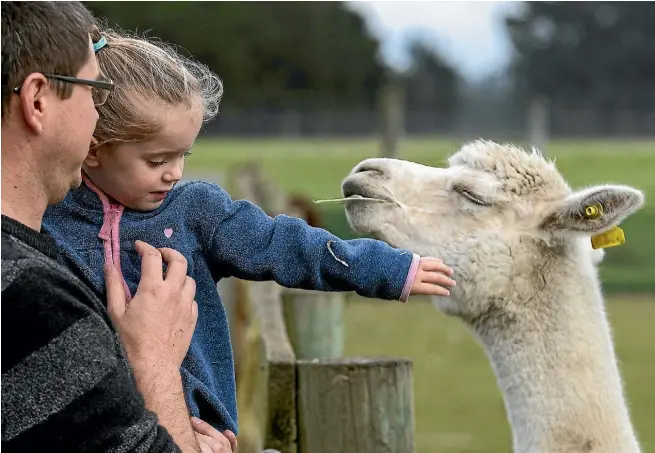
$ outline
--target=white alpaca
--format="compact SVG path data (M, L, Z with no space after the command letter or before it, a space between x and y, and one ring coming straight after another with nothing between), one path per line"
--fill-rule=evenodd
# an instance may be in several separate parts
M457 284L449 298L438 298L435 305L445 313L460 318L477 336L489 357L502 392L513 434L513 448L516 453L632 453L640 451L625 403L622 386L595 265L602 259L602 250L591 250L590 236L605 232L641 207L644 199L642 193L627 186L604 185L573 192L555 167L537 152L528 153L517 147L480 140L466 145L449 159L448 168L436 168L394 159L367 159L356 166L341 186L345 197L360 196L385 200L381 202L347 200L346 213L352 228L425 256L437 256L454 268Z

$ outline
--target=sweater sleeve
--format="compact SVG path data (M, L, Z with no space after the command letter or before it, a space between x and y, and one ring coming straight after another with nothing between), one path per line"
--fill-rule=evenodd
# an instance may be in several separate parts
M304 220L284 215L272 217L251 202L242 200L233 201L225 191L214 185L207 185L210 192L203 199L204 217L209 224L206 229L209 233L206 246L216 273L223 276L234 276L241 279L258 281L273 280L285 287L325 291L353 291L365 297L393 300L407 300L419 258L408 251L394 248L382 241L369 239L342 240L326 230L309 226Z
M84 288L61 273L42 265L23 267L20 261L9 263L13 269L3 269L2 307L2 449L6 451L63 451L70 452L93 451L118 452L180 452L164 428L158 425L156 415L146 410L143 399L137 391L115 333L110 326L108 318L98 310L99 303ZM13 276L10 282L4 278L7 274Z

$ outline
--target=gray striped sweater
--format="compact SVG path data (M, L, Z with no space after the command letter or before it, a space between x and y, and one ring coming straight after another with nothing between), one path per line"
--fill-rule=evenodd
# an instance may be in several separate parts
M66 269L56 263L56 245L49 236L39 233L8 217L2 216L1 268L2 284L1 348L2 358L1 393L2 452L179 452L166 430L158 425L156 415L146 410L142 396L138 393L121 345L104 306L91 291Z

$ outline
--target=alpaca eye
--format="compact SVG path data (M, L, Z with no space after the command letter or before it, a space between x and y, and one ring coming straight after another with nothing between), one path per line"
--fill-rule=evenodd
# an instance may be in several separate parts
M483 206L488 206L488 203L487 203L481 199L465 188L459 187L455 187L455 191L468 200L473 203Z

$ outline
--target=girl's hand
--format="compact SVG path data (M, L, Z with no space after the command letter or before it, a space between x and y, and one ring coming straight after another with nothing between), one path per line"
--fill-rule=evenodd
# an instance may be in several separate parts
M435 258L425 257L421 257L415 279L410 292L411 295L427 295L450 296L450 291L445 287L452 287L457 283L449 277L453 275L453 269L444 264L442 260Z

